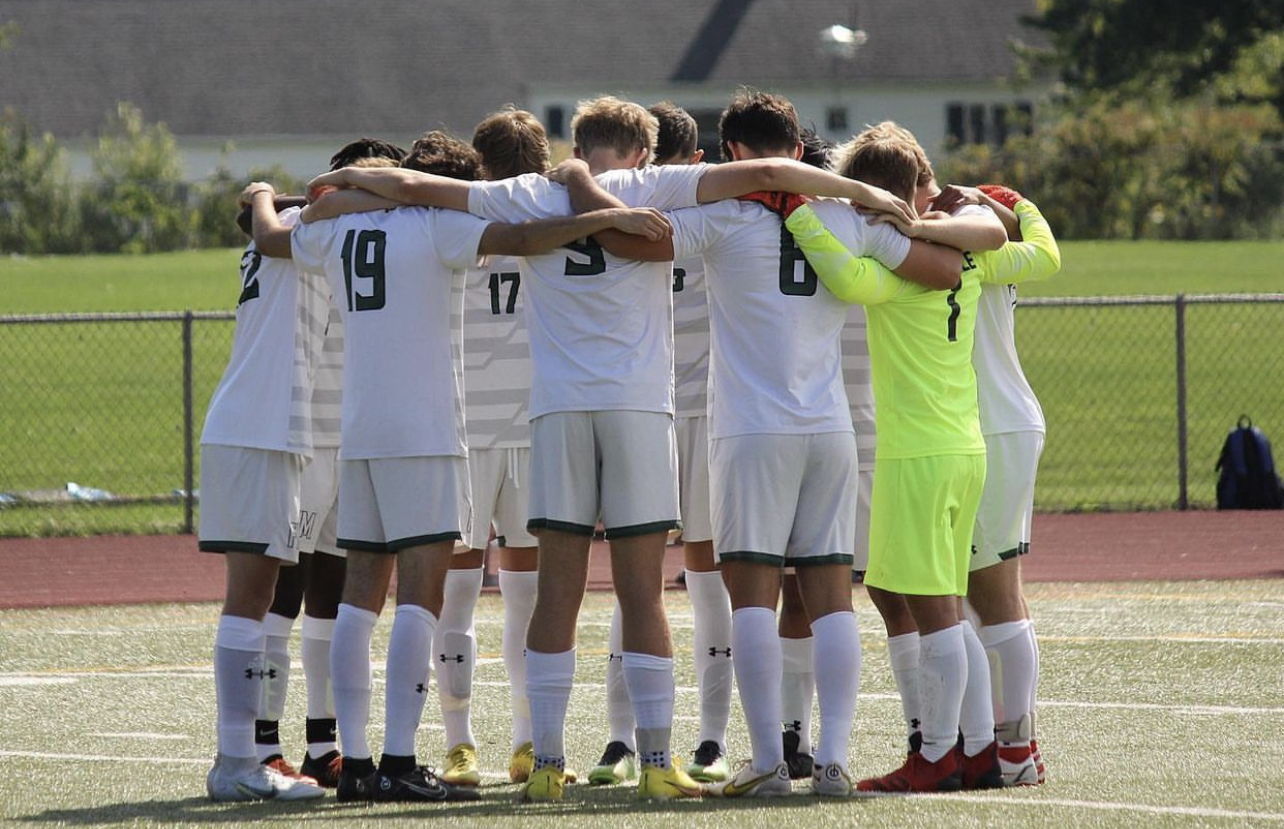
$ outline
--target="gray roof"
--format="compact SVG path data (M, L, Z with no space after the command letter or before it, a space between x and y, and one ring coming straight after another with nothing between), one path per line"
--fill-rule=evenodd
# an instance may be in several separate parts
M11 107L37 127L67 137L93 132L117 101L131 101L179 135L316 135L369 132L412 133L441 124L462 131L504 102L523 103L531 86L583 85L608 91L678 82L733 88L736 84L827 83L838 77L874 84L992 81L1011 73L1010 40L1043 41L1019 19L1034 11L1035 0L698 0L344 0L0 0L0 25L11 20L17 29L0 53L0 107ZM853 60L837 64L818 55L818 32L836 22L865 29L870 38Z

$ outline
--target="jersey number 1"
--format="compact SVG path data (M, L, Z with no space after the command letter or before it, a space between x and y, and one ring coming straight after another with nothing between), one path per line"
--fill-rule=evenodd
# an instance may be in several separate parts
M376 230L363 230L359 232L354 229L347 232L341 251L341 256L349 311L379 310L385 306L386 299L384 254L386 245L386 232ZM371 280L369 294L360 293L353 281L358 278Z

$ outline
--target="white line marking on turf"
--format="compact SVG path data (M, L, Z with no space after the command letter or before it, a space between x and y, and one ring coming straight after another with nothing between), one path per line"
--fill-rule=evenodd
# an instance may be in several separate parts
M19 675L0 676L0 687L15 687L49 685L72 684L76 682L75 678L64 676L41 676Z
M189 739L188 735L145 732L105 732L101 733L91 733L86 736L93 737L132 739L167 740L179 741Z
M123 762L168 765L178 764L207 766L211 765L212 759L190 759L166 757L132 757L116 755L107 756L74 754L62 754L42 752L0 750L0 758L10 757L14 758L45 759L65 761L108 762Z
M998 796L990 796L950 793L944 794L914 795L924 797L943 798L995 805L1059 806L1106 811L1125 811L1161 815L1174 815L1221 819L1284 821L1284 813L1236 811L1196 807L1170 806L1047 798L1016 799Z

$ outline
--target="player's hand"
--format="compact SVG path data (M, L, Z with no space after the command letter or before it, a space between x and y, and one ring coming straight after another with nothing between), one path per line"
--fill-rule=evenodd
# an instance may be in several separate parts
M332 192L344 186L343 176L343 170L338 170L321 174L310 181L307 186L307 196L309 203L313 203L328 192Z
M912 223L916 215L914 209L901 198L882 188L871 185L866 185L866 191L861 198L854 200L864 207L877 213L889 214L892 218L893 223L901 222L908 225Z
M270 183L259 181L255 181L250 183L244 188L239 197L238 202L241 207L246 207L252 204L254 195L260 192L264 192L275 198L275 189Z
M910 239L918 238L922 229L921 218L916 216L907 221L904 217L895 213L879 212L854 203L852 207L865 218L867 223L871 225L886 224L891 224L902 234Z
M975 205L984 204L983 194L978 188L952 184L948 184L941 191L929 204L930 209L952 214L956 208L965 205Z
M589 175L589 168L587 162L578 158L568 158L552 169L546 172L546 176L553 181L565 185L574 175Z
M642 208L620 209L614 225L616 229L634 235L642 236L651 241L658 241L668 237L672 234L672 227L667 217L661 212L653 208L646 207Z
M778 214L782 219L786 219L799 207L811 201L810 197L805 195L773 191L756 191L740 196L740 200L755 202Z

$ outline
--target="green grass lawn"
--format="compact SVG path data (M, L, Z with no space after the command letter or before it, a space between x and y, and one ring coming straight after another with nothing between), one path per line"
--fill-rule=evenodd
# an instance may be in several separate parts
M0 493L58 490L71 481L135 499L166 496L183 487L182 351L181 323L163 322L0 325ZM1018 313L1020 349L1025 369L1044 406L1050 428L1036 498L1040 509L1166 508L1179 502L1174 317L1172 305L1143 307L1023 308ZM1268 378L1284 375L1284 303L1188 307L1187 314L1190 499L1205 507L1214 501L1214 464L1222 438L1241 413L1248 413L1272 436L1284 435L1284 399ZM232 309L239 289L237 249L142 256L0 258L0 315L75 312L225 311ZM1284 291L1284 242L1209 243L1077 242L1063 245L1063 272L1049 281L1022 286L1021 297L1192 294ZM0 509L0 535L177 530L184 514L180 503L14 507ZM197 320L193 326L193 402L197 437L206 405L226 361L233 327L228 322Z
M804 826L811 829L1020 826L1026 829L1133 829L1279 827L1284 820L1284 703L1279 681L1284 654L1278 582L1090 584L1034 584L1026 589L1040 632L1039 740L1049 774L1044 787L872 800L818 800L799 782L792 797L770 801L639 803L630 787L571 786L562 804L520 805L506 777L510 718L507 678L499 656L503 611L498 595L483 595L476 614L479 659L473 688L472 719L484 775L480 803L356 806L326 800L302 804L213 804L204 796L204 776L214 752L214 693L209 655L218 611L216 605L166 605L0 612L0 823L13 826L424 826L427 819L453 826L597 828L602 826L713 829L738 826ZM863 645L861 688L848 759L854 776L882 774L903 761L905 736L880 621L862 591L855 598ZM612 596L590 593L579 625L578 670L567 721L567 758L583 773L596 761L607 739L604 679ZM684 591L666 595L674 636L677 700L673 739L674 754L685 762L698 737L698 699L692 666L690 606ZM287 755L297 762L303 747L304 693L296 637L293 678L281 732ZM371 746L382 746L383 668L391 615L385 611L375 631ZM429 693L417 741L419 760L439 765L446 751L436 693ZM748 757L750 748L738 701L733 703L728 748L734 761Z

